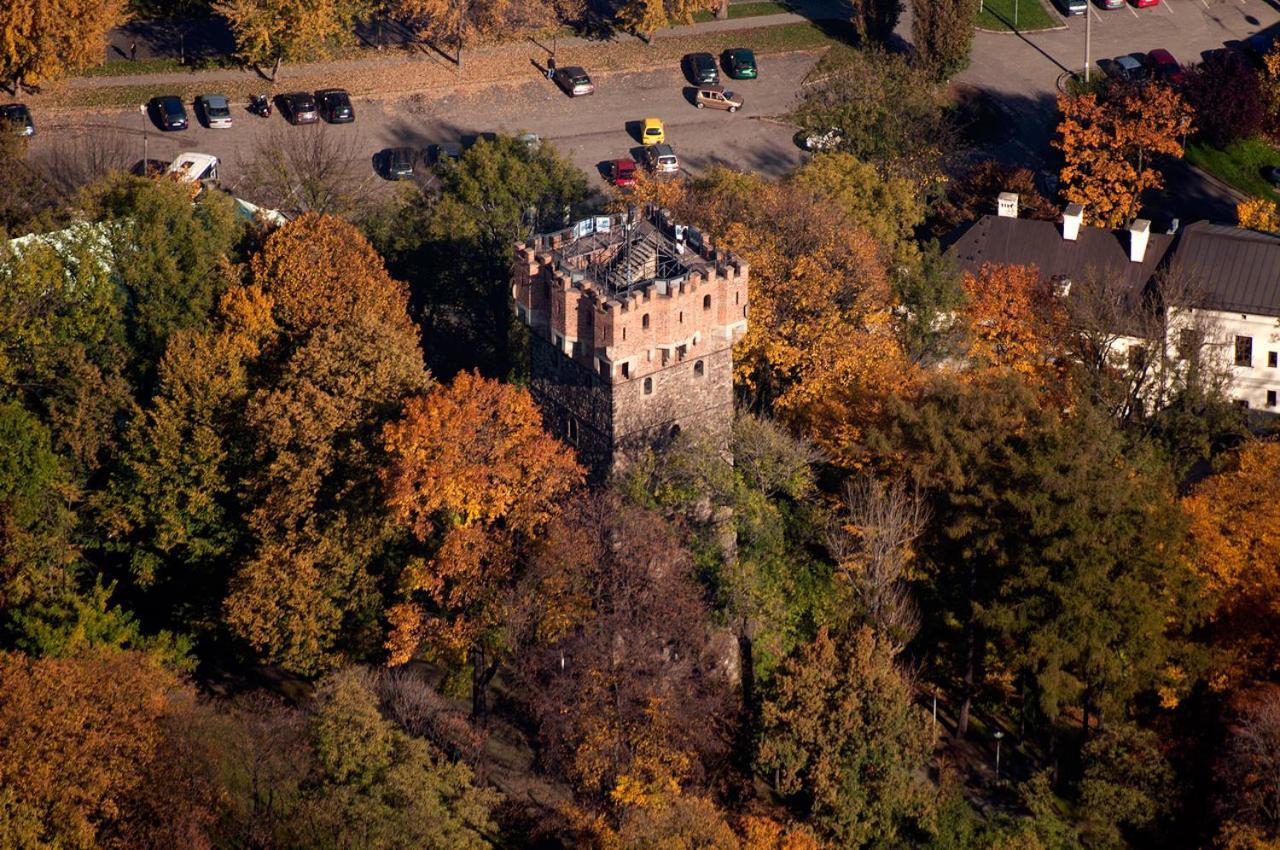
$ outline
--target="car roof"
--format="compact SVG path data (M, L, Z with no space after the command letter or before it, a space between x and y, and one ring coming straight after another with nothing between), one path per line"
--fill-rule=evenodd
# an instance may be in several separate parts
M225 96L217 94L212 94L210 95L202 95L203 101L209 104L225 105L229 102Z
M721 85L716 84L714 85L702 85L698 87L698 92L706 92L725 93L725 88Z
M674 155L674 151L670 144L662 144L654 145L651 149L655 156Z
M29 113L29 109L25 104L19 103L12 103L8 104L0 105L0 110L7 112Z
M689 54L690 59L703 61L708 60L714 62L715 60L714 56L710 53L706 52L697 52Z
M643 122L645 126L651 126L657 124L661 124L663 121L659 118L653 117L645 118Z
M1158 48L1151 51L1146 55L1152 60L1161 63L1176 63L1175 59L1169 51L1162 48Z
M586 72L584 68L580 66L569 66L562 69L565 74L570 75L586 75Z
M297 92L293 92L285 96L291 99L313 99L313 96L310 92L301 91Z
M1140 63L1130 55L1118 56L1114 61L1118 65L1127 70L1140 67Z
M346 90L341 88L327 88L327 89L316 90L316 95L346 95L348 94Z
M739 47L730 49L729 54L736 56L753 56L752 50L744 47Z
M631 168L635 168L636 164L634 160L630 158L620 158L612 160L612 164L624 169Z
M155 98L155 102L162 104L169 104L174 103L181 104L182 102L181 98L175 95L162 95Z

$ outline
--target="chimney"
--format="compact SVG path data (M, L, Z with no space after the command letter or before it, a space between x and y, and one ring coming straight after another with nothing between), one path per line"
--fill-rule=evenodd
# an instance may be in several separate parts
M1144 259L1151 228L1151 221L1144 219L1136 219L1129 228L1130 236L1129 254L1131 262L1141 263Z
M1083 218L1084 207L1080 204L1076 203L1071 203L1065 208L1063 216L1063 238L1067 241L1076 241L1079 233Z
M1018 208L1019 194L1008 192L1000 192L997 198L997 212L1000 217L1018 218Z

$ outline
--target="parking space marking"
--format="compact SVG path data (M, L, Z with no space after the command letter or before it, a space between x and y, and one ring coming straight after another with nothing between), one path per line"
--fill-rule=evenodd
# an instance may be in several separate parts
M1173 14L1171 4L1167 1L1160 4L1168 13L1171 17Z
M1135 9L1132 6L1126 5L1126 9L1136 18L1140 17L1139 16Z

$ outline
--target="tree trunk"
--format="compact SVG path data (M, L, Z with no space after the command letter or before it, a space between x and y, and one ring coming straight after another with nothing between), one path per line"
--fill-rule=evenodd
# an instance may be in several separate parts
M487 697L487 688L496 674L499 662L496 658L486 661L486 655L483 649L477 647L471 651L472 677L472 710L471 715L473 720L482 720L487 714L489 709Z
M715 15L718 20L726 20L729 16L729 0L719 0Z
M976 669L976 646L977 640L976 625L971 622L966 627L966 643L961 706L959 712L957 722L957 736L962 737L967 733L974 691L974 684Z
M283 57L277 55L274 60L271 73L271 81L275 83Z
M754 761L754 744L757 721L756 692L754 674L754 653L753 642L743 628L738 637L740 656L739 660L741 681L741 713L742 721L739 737L739 744L735 749L739 755L739 767L745 776L751 776L751 767Z

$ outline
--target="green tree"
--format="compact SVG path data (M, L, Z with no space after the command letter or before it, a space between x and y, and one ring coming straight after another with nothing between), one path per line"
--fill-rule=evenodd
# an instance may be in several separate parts
M222 292L235 281L230 265L236 245L244 233L244 223L235 210L232 198L221 192L203 192L193 203L189 186L178 183L122 176L108 179L103 185L91 189L82 201L98 220L111 223L103 229L108 237L111 268L126 292L126 329L134 360L133 371L149 379L164 350L171 333L184 328L206 329Z
M585 177L546 142L535 152L515 140L504 136L491 143L483 140L467 151L459 163L444 172L442 192L438 198L416 198L406 210L395 214L401 219L382 239L392 272L410 282L414 300L432 345L428 353L433 371L447 377L462 368L480 368L487 376L505 375L516 367L517 354L511 340L515 323L510 306L509 282L512 244L533 234L566 226L572 206L587 197Z
M912 14L912 39L922 66L938 80L947 80L969 65L978 7L976 0L911 0Z
M1090 846L1122 849L1132 846L1129 840L1158 829L1167 822L1170 806L1176 792L1173 771L1155 732L1123 721L1105 725L1096 736L1086 744L1083 753L1085 767L1080 789L1081 810L1086 813L1086 834Z
M316 772L304 792L305 800L297 814L298 846L326 850L428 847L444 850L482 850L491 846L489 838L496 830L490 813L500 797L494 792L475 788L469 768L449 761L424 740L410 737L381 716L376 697L363 676L356 670L348 669L329 675L320 685L309 731L317 762Z
M863 44L874 43L885 44L892 35L898 23L903 7L901 0L852 0L853 11L852 22L859 39Z
M903 56L874 49L832 48L810 74L813 84L807 86L793 116L806 132L836 128L842 133L837 147L865 162L888 166L917 180L929 180L937 171L937 161L949 149L952 132L944 108L945 98L929 74L911 65Z
M880 843L890 845L913 830L928 808L931 793L925 774L933 747L927 719L914 704L911 686L895 665L891 649L865 627L845 636L834 637L824 628L782 665L769 700L764 703L758 766L797 811L821 829L837 846L855 848Z

